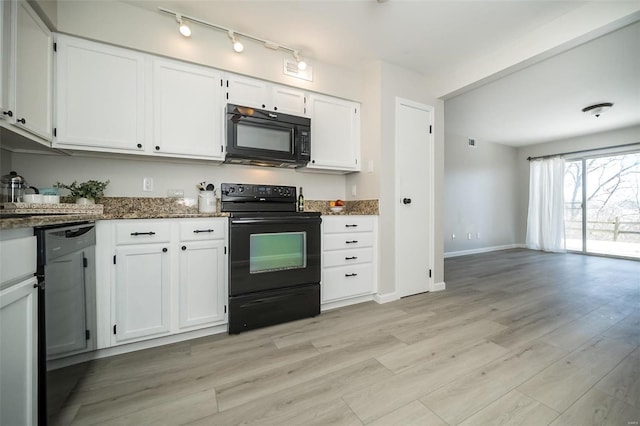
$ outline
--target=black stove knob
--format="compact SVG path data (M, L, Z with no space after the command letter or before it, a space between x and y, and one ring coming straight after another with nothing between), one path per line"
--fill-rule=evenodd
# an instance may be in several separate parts
M232 186L228 188L228 192L231 193L235 192L235 188Z
M238 192L242 193L243 191L244 193L244 187L240 186L238 189Z

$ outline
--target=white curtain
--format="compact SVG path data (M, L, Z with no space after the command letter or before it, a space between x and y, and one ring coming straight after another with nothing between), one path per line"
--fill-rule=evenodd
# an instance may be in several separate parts
M565 163L564 159L556 157L547 159L534 160L530 161L530 177L529 200L526 244L527 248L555 252L565 252L564 203L564 185Z

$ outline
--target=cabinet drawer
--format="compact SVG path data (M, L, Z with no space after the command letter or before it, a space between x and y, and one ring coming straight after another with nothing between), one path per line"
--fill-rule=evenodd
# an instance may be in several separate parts
M373 264L362 264L350 266L323 269L322 286L322 302L326 302L351 297L373 293Z
M329 217L324 216L323 219L323 227L324 233L334 233L357 232L364 232L373 231L374 225L375 217L371 216L351 216Z
M323 253L323 267L345 266L348 265L372 262L373 258L373 248L361 248L363 249L341 250L336 250Z
M334 234L324 235L323 240L323 251L331 250L366 247L373 247L373 232L364 232L362 233L340 234Z
M212 219L210 220L198 220L180 221L179 227L180 241L196 241L201 240L224 239L226 228L226 219Z
M116 245L133 244L142 244L166 242L170 242L171 232L171 222L155 221L139 220L141 221L129 221L116 224Z

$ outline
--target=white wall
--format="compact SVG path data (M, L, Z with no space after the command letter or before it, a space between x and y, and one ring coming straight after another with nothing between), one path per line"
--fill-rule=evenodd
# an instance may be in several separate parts
M521 147L517 149L517 157L519 177L518 179L519 187L518 191L520 195L518 202L519 220L517 237L519 243L524 244L526 236L526 231L529 189L529 168L527 158L531 157L549 155L599 148L605 148L613 146L634 143L640 143L640 126L634 126L628 128L571 138L540 144Z
M444 282L443 239L442 233L443 225L443 194L444 172L443 168L444 156L444 106L442 101L436 98L429 88L429 82L420 74L386 63L380 63L381 75L381 116L383 117L381 131L381 151L380 202L380 235L379 242L381 247L380 262L379 293L383 294L396 292L395 274L395 260L396 245L394 228L395 220L395 205L396 201L395 186L395 114L396 96L435 107L434 137L435 143L435 218L435 265L433 265L435 283Z
M444 203L445 218L444 229L444 252L448 253L516 244L519 221L519 168L524 168L525 164L518 164L516 148L488 142L476 141L476 148L469 147L467 138L446 133L445 150ZM457 237L454 241L451 237L452 233ZM473 236L468 240L468 232Z
M187 162L146 160L131 156L124 159L118 159L103 157L77 157L13 153L13 168L26 178L31 185L39 187L50 187L57 181L69 184L74 180L85 181L90 179L103 180L110 180L110 184L105 192L105 196L151 197L166 197L168 189L182 189L186 198L196 198L198 190L194 186L203 180L211 181L218 187L221 182L236 183L251 183L274 184L303 186L306 199L345 199L344 186L344 177L340 175L305 173L282 169L233 165L219 165L194 161ZM142 177L154 178L154 190L150 192L142 192Z

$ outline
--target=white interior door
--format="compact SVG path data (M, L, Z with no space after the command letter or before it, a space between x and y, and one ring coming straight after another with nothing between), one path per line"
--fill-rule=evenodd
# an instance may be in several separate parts
M433 116L433 107L398 98L396 102L396 220L396 280L398 292L401 297L428 291L432 288L433 240L433 142L432 134Z

